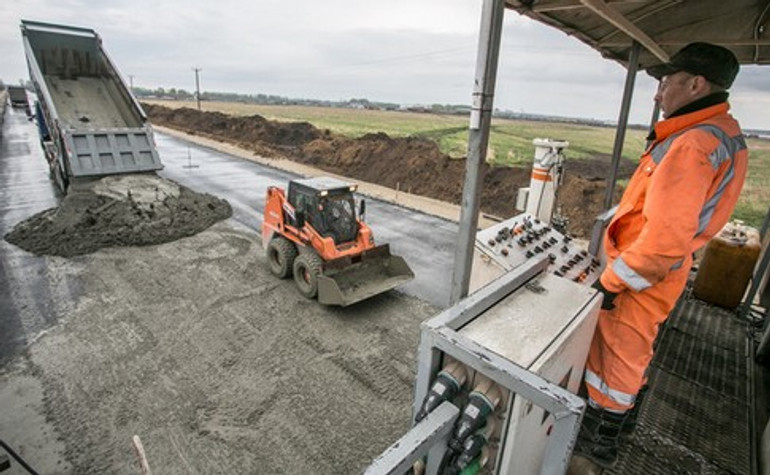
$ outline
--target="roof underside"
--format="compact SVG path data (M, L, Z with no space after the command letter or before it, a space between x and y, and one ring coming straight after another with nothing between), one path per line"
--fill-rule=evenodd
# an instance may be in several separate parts
M697 41L709 42L727 47L733 51L741 64L770 64L770 0L752 1L744 0L506 0L506 7L540 22L547 24L577 38L598 51L606 58L615 60L627 66L633 40L643 45L639 60L642 69L661 63L686 44Z

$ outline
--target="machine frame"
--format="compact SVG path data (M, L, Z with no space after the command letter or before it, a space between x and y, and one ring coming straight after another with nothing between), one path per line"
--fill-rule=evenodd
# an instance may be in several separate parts
M418 355L418 365L412 413L416 414L442 364L442 356L448 355L503 387L551 413L555 419L541 468L541 474L564 473L578 433L586 402L578 396L485 348L458 332L461 328L544 272L550 263L546 256L530 260L480 289L450 308L422 324ZM447 417L457 417L457 412L441 411L441 417L427 418L415 427L425 427L421 431L425 437L421 439L412 432L409 439L403 439L395 443L367 469L366 474L395 474L428 453L427 475L437 473L438 465L446 448L446 433ZM599 299L598 293L587 302L580 314L590 311ZM495 466L499 468L503 452L499 451ZM509 398L505 411L509 411L514 398Z

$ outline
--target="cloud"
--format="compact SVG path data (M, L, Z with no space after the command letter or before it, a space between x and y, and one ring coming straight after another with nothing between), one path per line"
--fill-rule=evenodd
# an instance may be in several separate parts
M18 24L22 18L94 28L102 36L106 48L124 76L132 75L136 86L194 89L193 67L200 67L202 89L332 99L359 97L401 103L470 103L475 70L481 2L474 0L391 0L383 3L370 0L285 1L281 0L235 0L174 2L167 0L7 0L0 3L0 77L11 83L27 76ZM495 102L497 108L616 120L626 72L619 64L602 59L599 54L574 38L510 11L506 12ZM770 96L770 82L763 68L743 68L733 93L734 112L752 127L770 128L770 117L755 106ZM640 73L631 118L640 124L649 121L655 82Z

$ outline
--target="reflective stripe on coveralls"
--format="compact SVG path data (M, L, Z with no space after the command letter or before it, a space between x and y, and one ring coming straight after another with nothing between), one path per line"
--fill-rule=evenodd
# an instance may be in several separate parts
M701 235L710 222L714 211L728 185L734 177L734 161L730 159L739 152L747 148L744 136L731 137L719 128L709 124L704 124L693 127L707 131L719 139L719 144L714 152L709 157L712 166L716 171L725 161L730 160L728 169L713 196L705 203L699 216L696 236ZM613 263L613 271L632 289L638 292L649 288L652 284L631 268L620 255ZM654 147L650 154L655 164L659 165L665 156L674 140L683 134L686 130L669 137L663 142ZM671 270L675 270L682 266L683 260L672 265Z
M636 395L634 394L630 394L615 390L611 388L602 380L600 376L590 370L586 370L585 377L586 383L600 390L601 392L620 404L631 406L635 403ZM596 401L590 401L596 405Z
M710 124L703 124L692 127L707 131L719 139L719 144L717 148L709 157L712 167L716 170L727 160L735 156L739 152L748 148L743 135L739 135L735 137L731 137L718 127ZM705 205L700 215L698 230L696 236L701 234L709 223L713 214L713 212L726 187L734 177L734 161L730 161L730 168L723 178L715 194ZM650 154L654 162L659 165L668 151L673 141L686 131L686 130L668 137L664 142L663 142L654 147Z
M691 253L703 245L723 227L733 209L745 177L747 162L746 146L738 125L727 112L728 104L722 103L684 115L668 119L656 124L657 141L645 153L618 206L618 212L608 228L604 243L609 265L601 275L602 284L609 290L618 293L613 310L602 310L587 361L585 379L591 404L615 412L623 412L632 407L653 353L652 348L660 324L666 319L685 287L692 261Z

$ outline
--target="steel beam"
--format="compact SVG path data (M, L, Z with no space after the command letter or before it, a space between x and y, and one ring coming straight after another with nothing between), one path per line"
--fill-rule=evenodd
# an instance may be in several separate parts
M607 180L607 184L605 192L604 210L609 210L612 206L614 191L628 123L628 119L636 76L638 69L638 63L641 46L638 42L634 42L631 47L621 108L617 126L610 175Z
M601 246L605 230L614 216L617 210L617 205L612 208L602 213L595 219L592 231L591 239L589 243L588 251L591 255L599 257L602 249Z
M749 289L742 306L739 308L739 317L747 318L751 310L752 304L770 264L770 249L765 249L761 259L754 271ZM767 356L770 343L770 326L766 326L766 328L758 349L757 354L762 356L763 358ZM764 243L764 237L770 224L770 209L768 209L760 234L760 243Z
M650 122L648 129L648 137L650 137L654 130L654 125L658 122L661 110L660 103L654 101L654 105ZM647 148L652 144L652 140L648 138L646 142L645 148Z
M580 0L580 2L591 10L600 17L626 34L634 40L634 44L643 44L645 48L658 58L662 63L666 63L670 60L668 54L653 39L617 10L613 8L604 0ZM633 61L633 49L629 61L629 70L631 65L638 63L638 58Z
M468 294L475 237L477 227L483 178L482 167L486 157L493 106L493 101L498 63L505 3L505 0L484 0L482 14L469 132L469 139L458 236L450 297L450 305L457 303Z
M368 475L400 475L406 473L416 461L424 457L436 445L446 446L447 441L452 432L454 423L460 412L459 408L448 402L444 402L393 444L370 465L363 474Z

